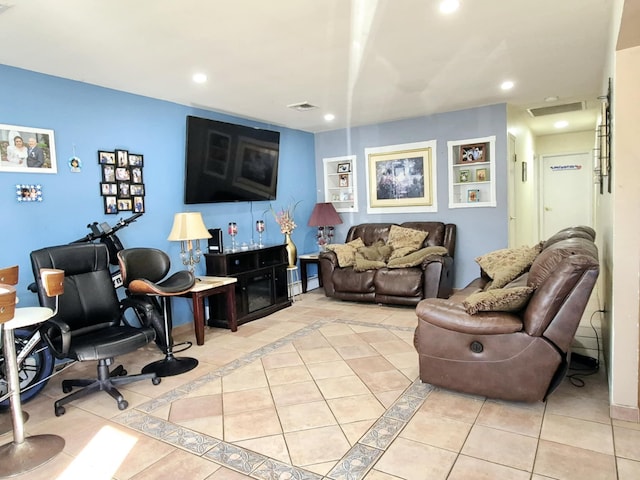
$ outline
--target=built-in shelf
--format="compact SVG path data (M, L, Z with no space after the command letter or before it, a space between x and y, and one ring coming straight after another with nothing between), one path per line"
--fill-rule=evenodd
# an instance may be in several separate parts
M337 212L358 212L357 191L356 158L355 154L350 156L323 158L325 202L331 202L334 206Z
M486 137L460 140L448 142L449 182L449 208L496 207L495 170L495 136Z

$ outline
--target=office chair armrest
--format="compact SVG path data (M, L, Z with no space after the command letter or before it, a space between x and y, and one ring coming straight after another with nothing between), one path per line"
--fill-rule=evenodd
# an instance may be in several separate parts
M40 328L42 337L45 342L53 352L56 358L62 359L67 357L69 350L71 338L70 327L64 322L55 318L49 318Z

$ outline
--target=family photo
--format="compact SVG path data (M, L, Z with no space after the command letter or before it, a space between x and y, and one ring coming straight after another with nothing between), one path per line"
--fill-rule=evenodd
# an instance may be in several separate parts
M47 130L29 127L0 124L0 171L30 173L57 173L53 130Z

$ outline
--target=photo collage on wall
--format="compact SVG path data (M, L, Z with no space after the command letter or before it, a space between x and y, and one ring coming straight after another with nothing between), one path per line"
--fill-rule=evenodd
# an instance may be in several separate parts
M130 211L134 213L145 213L145 187L143 181L143 155L130 153L125 150L116 150L112 152L106 151L98 151L98 161L101 168L102 180L100 184L100 189L104 202L104 208L105 214L116 214L123 211Z

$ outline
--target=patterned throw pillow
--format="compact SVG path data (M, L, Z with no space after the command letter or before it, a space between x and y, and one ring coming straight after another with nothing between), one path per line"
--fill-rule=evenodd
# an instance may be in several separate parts
M391 253L390 260L393 259L403 257L421 248L428 235L428 232L392 225L389 232L387 244L393 248L393 252Z
M426 247L399 258L390 259L388 263L388 268L406 268L420 265L425 258L430 255L444 255L448 253L448 251L445 247L437 246L429 246L431 247Z
M512 288L503 288L486 291L477 292L470 295L462 302L468 314L473 315L482 311L497 311L512 312L521 310L527 303L534 290L534 287L516 287Z
M349 267L355 265L355 254L358 248L364 247L364 243L361 238L356 238L356 239L345 244L330 244L326 246L327 250L335 252L337 257L339 267Z
M488 253L475 259L482 269L492 280L488 290L501 288L528 270L540 251L540 244L533 247L524 246L511 249L503 249Z
M353 267L355 271L359 272L378 269L386 267L386 263L384 261L376 260L371 260L367 259L358 251L355 255L355 263Z
M392 248L390 245L386 245L382 240L378 240L376 243L368 247L367 246L361 247L357 249L357 254L361 254L364 259L372 261L379 261L386 262L389 258L392 252Z

